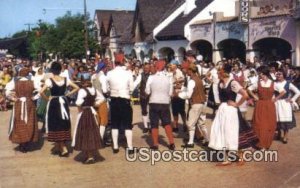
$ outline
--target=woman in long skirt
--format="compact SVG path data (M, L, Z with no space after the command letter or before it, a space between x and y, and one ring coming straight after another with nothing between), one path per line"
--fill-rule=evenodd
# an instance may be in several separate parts
M274 82L270 79L270 75L269 68L265 66L262 66L258 68L259 75L259 79L258 83L253 85L248 88L249 92L254 98L257 101L254 110L252 122L254 130L259 139L259 143L258 143L257 147L261 149L269 149L272 143L274 135L276 128L276 113L275 102L282 97L285 93L284 88L274 84ZM252 92L253 90L257 90L257 96ZM275 91L281 93L275 97Z
M280 88L284 87L286 93L281 99L276 101L275 105L276 107L277 123L278 135L281 141L285 144L287 144L288 140L288 131L296 126L296 123L292 107L292 103L296 103L295 102L300 95L300 90L291 83L285 80L286 77L285 72L283 69L279 69L276 74L276 85L279 85ZM280 93L276 92L275 96L280 95L278 94ZM294 95L291 94L293 93Z
M236 151L237 153L238 149L243 149L251 146L256 139L250 128L247 128L242 116L238 108L248 97L247 93L238 82L230 78L231 66L226 64L223 69L218 72L221 81L219 85L219 91L220 99L221 103L219 107L214 120L212 124L211 131L209 147L216 150ZM227 155L225 155L224 161L216 165L221 166L226 166L231 164L231 161L229 160ZM239 94L242 96L238 102L234 102L236 101L237 94Z
M63 77L59 76L62 68L60 63L53 62L51 66L51 72L53 73L53 77L45 81L45 84L40 92L41 96L47 100L48 100L46 117L45 118L46 128L46 132L48 135L48 141L55 142L57 151L53 152L55 153L59 152L60 156L67 157L69 153L66 146L66 142L71 140L71 128L70 115L68 103L66 97L71 95L78 91L79 87L77 85ZM44 93L48 87L51 94L48 98ZM68 85L74 89L70 92L66 93Z
M77 99L76 104L79 108L79 112L73 138L72 146L73 146L75 150L82 151L86 154L86 160L82 163L87 164L91 164L95 162L95 159L93 153L99 149L102 145L97 118L97 113L93 107L95 105L96 91L92 86L91 81L84 81L82 85L84 87L79 90Z
M19 150L22 152L27 152L29 142L38 142L38 126L36 114L36 109L33 100L34 83L26 78L28 75L30 70L27 68L22 68L18 74L18 78L9 82L6 86L6 94L11 100L15 102L13 107L12 114L9 131L9 139L14 143L19 143Z

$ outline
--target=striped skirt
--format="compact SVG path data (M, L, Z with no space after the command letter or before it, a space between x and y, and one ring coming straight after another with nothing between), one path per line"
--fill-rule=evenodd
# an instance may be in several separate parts
M241 113L239 109L238 111L239 123L239 149L246 149L255 146L258 142L258 138L254 131L247 121L243 118Z
M76 128L75 128L72 146L73 146L75 150L82 151L88 151L97 150L99 149L103 146L102 141L100 136L99 127L97 120L97 117L95 116L96 112L89 107L90 108L84 108L82 112L78 115Z

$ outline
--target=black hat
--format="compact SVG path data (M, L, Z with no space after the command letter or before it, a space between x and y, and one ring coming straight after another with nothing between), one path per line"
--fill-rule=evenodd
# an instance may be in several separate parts
M229 64L224 64L223 67L224 72L229 74L230 72L231 74L232 66Z

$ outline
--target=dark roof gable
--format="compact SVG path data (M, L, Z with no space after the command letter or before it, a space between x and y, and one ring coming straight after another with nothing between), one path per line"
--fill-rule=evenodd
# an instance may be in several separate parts
M174 19L171 23L158 33L155 37L159 40L180 40L185 39L184 34L184 26L198 14L207 6L214 0L196 0L196 2L195 2L197 7L193 10L187 15L184 15L184 13L182 13Z

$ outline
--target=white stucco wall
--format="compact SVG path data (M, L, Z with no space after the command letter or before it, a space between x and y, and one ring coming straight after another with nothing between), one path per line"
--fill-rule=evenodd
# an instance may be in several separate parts
M213 15L210 13L217 12L223 12L224 16L224 17L228 17L235 16L235 2L238 0L215 0L211 3L196 16L189 22L185 25L184 30L185 36L189 41L190 39L190 25L195 22L198 21L204 20L213 19Z
M175 56L176 60L182 60L177 58L180 58L178 52L179 49L183 47L184 48L186 49L187 45L188 47L189 42L186 40L177 40L175 41L156 41L158 42L154 44L154 49L155 55L156 53L159 57L161 54L158 54L158 51L163 48L167 47L173 49L174 53L175 51Z

